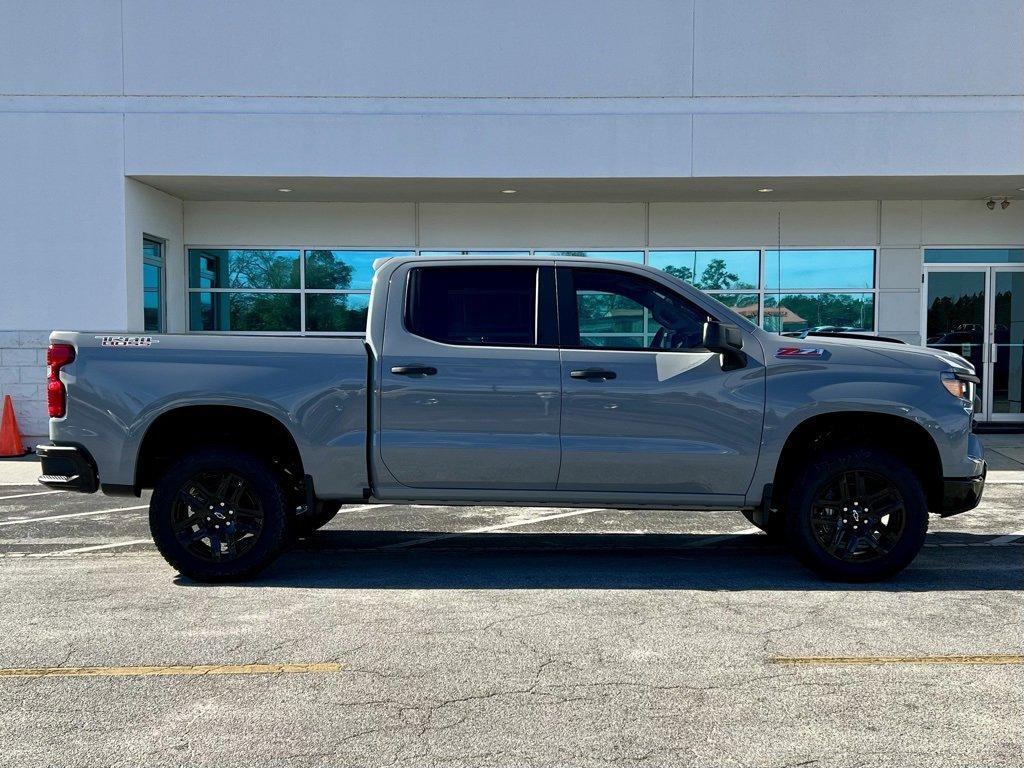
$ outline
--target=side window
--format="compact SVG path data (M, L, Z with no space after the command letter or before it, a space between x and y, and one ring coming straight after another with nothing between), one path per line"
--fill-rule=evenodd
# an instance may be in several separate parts
M411 270L406 301L406 326L411 333L440 342L459 345L532 346L536 343L538 268L525 266L483 266L479 267L424 267Z
M144 331L164 332L165 309L164 304L164 245L162 241L158 241L148 238L143 238L143 288L144 292L143 303Z
M706 312L653 281L628 273L606 270L576 268L559 270L559 297L563 331L562 344L566 347L584 348L593 347L622 350L652 349L659 350L686 350L700 347L703 336L703 327L710 317Z

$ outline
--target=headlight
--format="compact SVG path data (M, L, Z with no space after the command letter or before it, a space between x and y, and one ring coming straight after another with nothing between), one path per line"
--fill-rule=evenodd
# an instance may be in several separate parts
M941 374L941 381L946 390L952 395L960 399L973 402L973 390L975 385L980 383L980 379L976 376L970 374L947 371Z

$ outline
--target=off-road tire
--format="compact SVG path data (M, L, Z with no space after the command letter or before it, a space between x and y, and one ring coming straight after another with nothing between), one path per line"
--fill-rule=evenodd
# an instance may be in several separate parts
M154 541L163 558L181 574L199 582L219 582L244 580L253 577L273 561L285 546L287 529L286 508L282 486L268 465L258 457L232 448L209 447L197 450L174 463L157 483L150 502L149 524ZM246 550L237 556L214 561L207 560L195 554L180 541L175 529L175 506L186 486L197 476L217 472L230 473L245 481L249 493L258 498L262 514L262 526Z
M914 559L923 546L928 526L928 510L926 498L919 479L903 461L885 451L872 447L856 446L830 450L812 460L796 479L790 490L783 521L788 547L801 562L824 577L838 581L867 582L886 579L901 571ZM894 499L902 502L902 527L899 531L887 529L885 546L868 553L865 545L861 545L872 558L855 563L843 558L855 557L843 548L839 555L832 553L821 541L823 527L820 520L827 505L818 503L823 495L838 498L833 490L851 476L872 478L875 484L887 481L897 495L889 495L887 504L880 501L871 515L893 507ZM818 535L812 528L812 507L817 509L816 515ZM851 512L847 520L853 525L853 497L846 506ZM865 514L861 513L858 520L863 533ZM843 515L844 504L835 508L835 514ZM868 492L864 497L879 496ZM862 542L867 540L861 532Z

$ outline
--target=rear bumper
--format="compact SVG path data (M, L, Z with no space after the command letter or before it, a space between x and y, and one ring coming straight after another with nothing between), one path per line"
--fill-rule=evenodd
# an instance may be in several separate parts
M85 449L75 445L39 445L36 450L42 465L42 474L39 478L40 483L52 489L92 493L98 489L99 484L95 465L91 457Z
M983 463L982 468L982 473L978 476L966 478L948 478L944 479L941 517L947 517L974 509L980 502L984 489L987 472L987 464Z

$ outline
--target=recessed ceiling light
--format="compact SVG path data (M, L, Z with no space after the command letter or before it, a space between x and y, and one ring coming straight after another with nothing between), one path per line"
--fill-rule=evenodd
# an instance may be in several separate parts
M291 188L278 188L277 191L283 193L289 193L293 191Z
M504 189L500 191L503 194L513 194L517 193L517 189Z
M763 187L756 190L759 193L770 193L774 191L774 188L767 187Z

